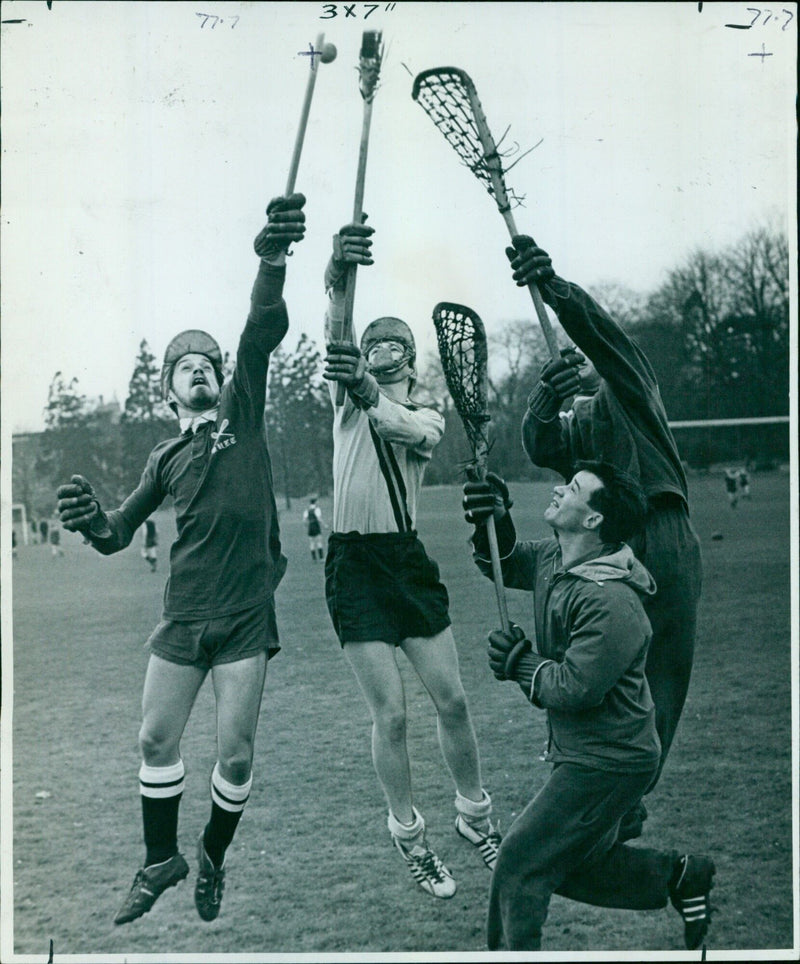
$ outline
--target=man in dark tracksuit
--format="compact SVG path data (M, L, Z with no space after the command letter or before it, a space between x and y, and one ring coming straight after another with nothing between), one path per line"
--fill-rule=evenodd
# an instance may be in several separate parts
M531 394L522 427L523 446L534 464L553 469L569 479L578 460L605 460L638 480L649 501L644 529L631 540L631 548L655 578L657 592L643 602L654 633L645 670L656 710L656 727L661 743L661 760L648 791L656 784L673 740L687 694L693 660L702 569L699 541L689 518L686 476L668 422L653 369L641 350L585 291L555 275L549 256L525 236L518 236L507 251L518 285L538 282L543 299L554 309L565 332L592 363L594 372L577 351L562 353L563 358L545 367L540 381ZM646 811L642 803L623 821L622 836L627 839L640 836ZM562 402L577 394L570 411L559 414Z
M124 925L148 912L160 895L188 875L188 866L177 843L178 813L185 773L179 743L202 682L211 672L217 706L217 760L210 779L211 815L197 842L198 870L194 900L201 919L211 921L219 915L225 875L224 858L251 790L254 743L268 659L279 650L273 595L287 565L281 550L264 421L268 360L288 329L288 315L282 296L285 273L283 258L290 243L304 237L303 196L298 194L270 201L267 224L254 245L262 259L252 293L250 313L240 339L233 376L223 385L223 357L214 338L196 329L181 332L167 346L161 378L163 396L180 420L181 435L157 444L148 459L138 486L116 511L103 512L90 484L79 474L58 489L58 505L64 527L79 532L101 554L115 553L129 545L136 531L169 495L175 503L177 537L171 548L162 618L148 641L149 655L142 702L143 716L139 737L142 760L139 776L146 855L129 892L114 921Z
M548 740L545 758L555 765L546 784L515 820L500 846L491 884L488 926L488 949L538 950L552 892L598 906L654 910L671 902L684 918L686 947L698 947L711 920L708 898L715 866L709 858L624 845L619 838L620 822L646 791L659 765L660 748L645 667L651 631L641 600L654 594L653 579L625 542L643 522L646 501L637 483L605 462L581 462L568 485L557 485L544 516L557 538L518 543L509 512L508 490L497 476L465 484L466 519L477 526L473 535L474 559L483 573L492 578L486 519L494 515L504 583L508 587L533 591L536 653L518 625L490 634L489 660L497 679L518 681L528 701L547 710Z

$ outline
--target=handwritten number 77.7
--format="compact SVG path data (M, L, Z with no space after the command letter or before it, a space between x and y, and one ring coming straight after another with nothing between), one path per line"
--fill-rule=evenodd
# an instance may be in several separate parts
M205 27L207 23L211 20L211 29L213 30L219 22L221 24L225 22L223 19L215 15L211 15L197 12L196 16L202 18L201 29ZM232 15L229 19L234 20L231 25L231 29L235 28L240 18L239 15Z
M747 30L755 26L759 18L764 12L765 16L762 25L765 26L773 17L772 9L752 8L745 8L750 13L754 14L749 24L741 24L729 23L725 24L726 27L734 29ZM788 16L781 27L782 32L786 30L794 17L793 11L784 8L780 12Z

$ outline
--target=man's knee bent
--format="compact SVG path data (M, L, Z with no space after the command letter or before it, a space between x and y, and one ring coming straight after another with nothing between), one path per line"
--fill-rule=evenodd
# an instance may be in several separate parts
M221 776L230 783L236 786L240 786L246 783L250 778L252 771L252 753L247 754L229 755L224 757L220 753L219 764L219 768Z
M154 727L145 722L139 730L139 746L143 761L150 766L165 766L177 762L179 755L180 734L176 735L160 727Z
M374 714L373 721L376 730L383 740L396 744L404 743L406 736L406 715L404 709L386 704L377 708Z
M445 693L439 695L436 701L436 706L439 717L447 724L456 725L465 725L469 718L469 713L466 695L462 687L457 687L449 690Z

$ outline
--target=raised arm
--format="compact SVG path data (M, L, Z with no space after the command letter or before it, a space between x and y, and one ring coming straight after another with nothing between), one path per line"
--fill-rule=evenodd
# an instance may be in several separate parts
M269 357L288 331L288 314L282 296L286 273L285 254L290 245L302 240L305 232L304 195L296 193L288 196L273 198L267 208L267 223L254 241L254 249L261 259L252 291L249 314L238 348L231 389L245 411L250 410L254 422L263 418Z
M661 405L655 374L646 356L599 304L590 295L577 285L561 278L554 272L549 255L528 236L520 235L513 239L514 247L507 250L516 283L521 286L536 282L545 301L556 313L565 332L591 361L597 372L610 386L619 400L627 406L651 405L656 401Z

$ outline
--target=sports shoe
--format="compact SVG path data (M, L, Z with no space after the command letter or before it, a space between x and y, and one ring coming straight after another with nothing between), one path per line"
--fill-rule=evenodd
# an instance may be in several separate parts
M127 897L114 919L114 923L118 925L133 921L148 912L161 894L170 887L174 886L187 877L189 870L188 865L182 854L178 853L165 862L142 868L137 872L133 884Z
M685 855L679 859L676 871L678 878L675 884L670 886L670 901L683 918L685 944L688 949L695 949L699 947L705 936L711 920L710 891L713 885L712 880L716 869L712 860L704 856Z
M456 890L456 883L451 873L441 860L430 848L423 837L421 844L417 844L407 850L397 838L393 836L393 841L409 868L413 877L423 890L436 897L443 898L449 898L453 896Z
M487 867L493 871L496 862L498 850L502 839L501 835L493 826L491 822L487 821L489 829L487 834L469 823L462 814L457 814L455 822L455 826L457 833L477 847Z
M224 866L218 868L207 855L204 846L204 836L202 832L199 838L197 851L199 868L194 893L195 904L200 917L205 921L213 921L219 914L225 881L225 871Z

